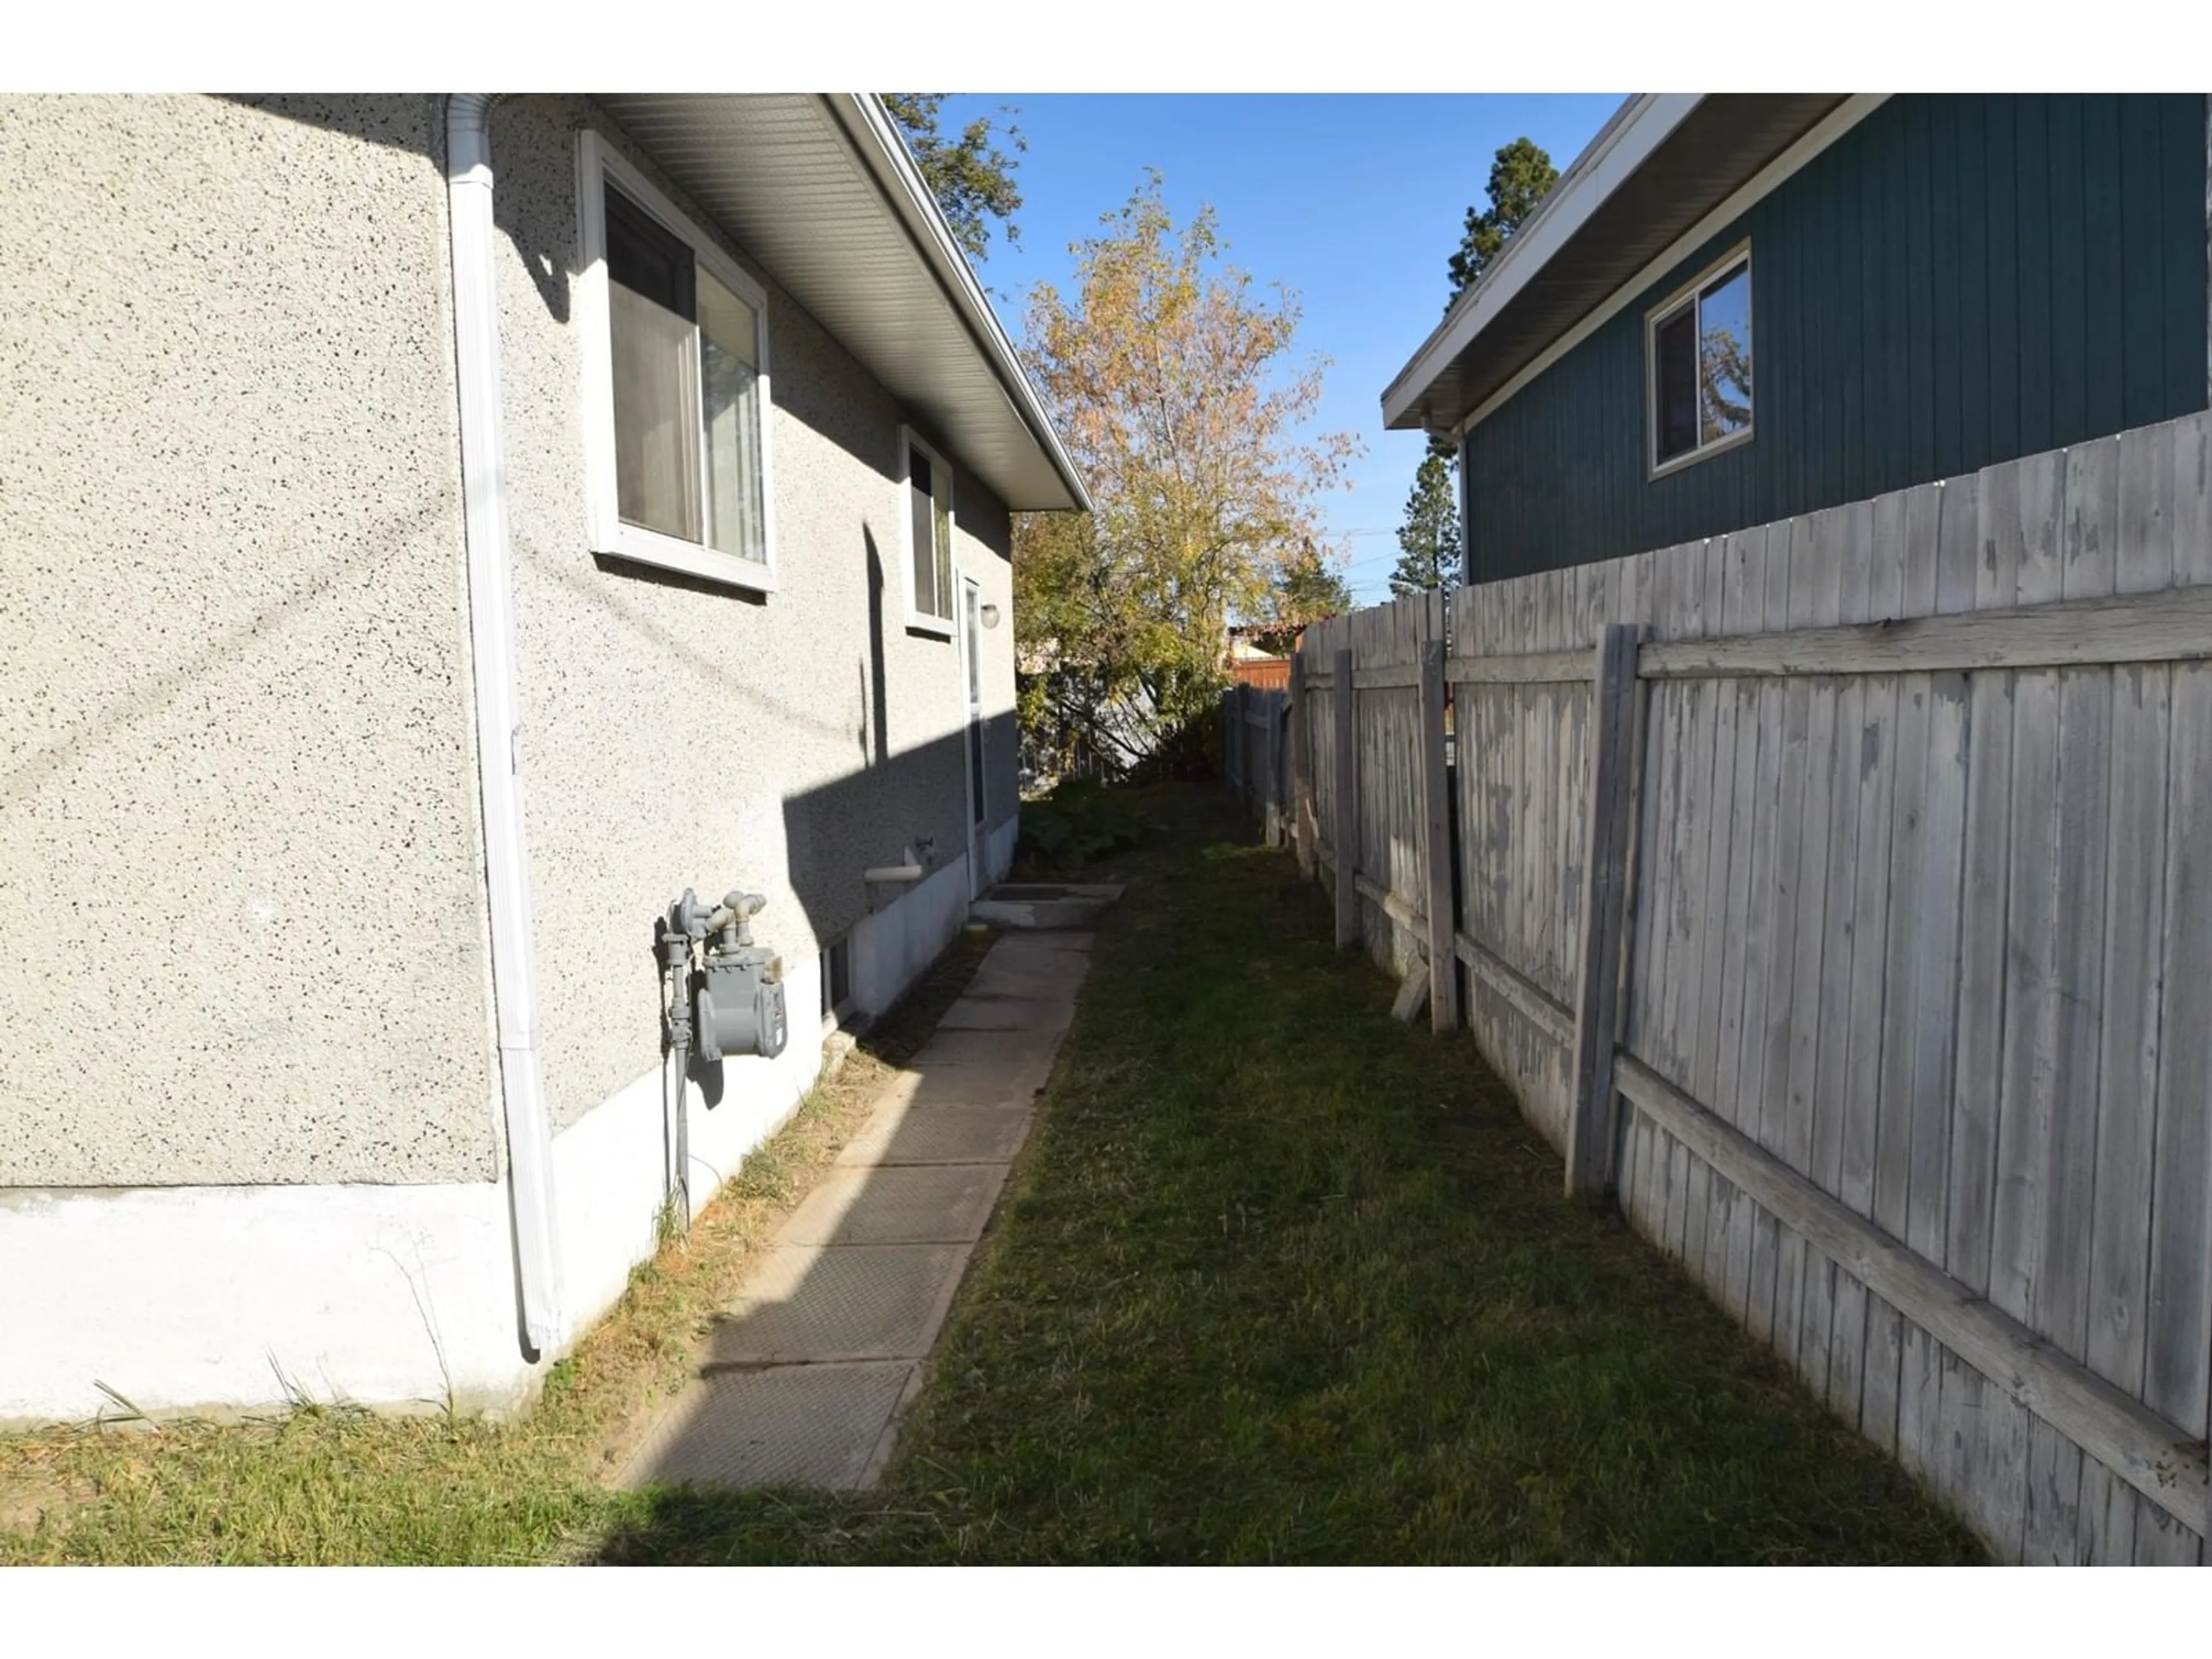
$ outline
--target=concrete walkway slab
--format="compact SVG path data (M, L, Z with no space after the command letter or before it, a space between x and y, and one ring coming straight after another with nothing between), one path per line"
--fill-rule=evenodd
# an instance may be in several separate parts
M735 1486L786 1482L852 1491L872 1486L884 1466L963 1273L1026 1134L1089 966L1087 934L1015 934L994 943L950 1018L879 1093L866 1125L838 1157L834 1169L787 1219L738 1297L708 1332L693 1383L653 1427L624 1472L628 1482Z
M1064 1036L1064 1028L987 1030L940 1031L927 1041L911 1062L914 1069L927 1076L945 1066L992 1066L1018 1069L1049 1068ZM1040 1010L1048 1009L1049 1005L1032 1003L1020 1006Z
M1049 1030L1064 1032L1073 1021L1074 999L1043 1000L969 994L961 998L946 1012L939 1027L940 1032L1005 1030Z
M736 1306L716 1319L705 1346L709 1366L914 1358L927 1354L973 1246L939 1244L779 1247L769 1252L764 1266Z
M1011 952L1053 951L1088 955L1096 934L1087 931L1054 930L1009 934L1003 942Z
M971 1243L981 1237L1006 1174L1002 1164L957 1164L839 1169L824 1180L789 1218L775 1235L779 1244L804 1245Z
M1018 1150L1031 1119L1031 1108L939 1106L915 1111L902 1104L879 1114L876 1121L843 1150L836 1163L845 1167L902 1166L1009 1162Z
M1048 1080L1051 1058L1012 1054L1000 1060L934 1064L927 1071L915 1071L894 1080L887 1091L886 1099L915 1108L933 1108L946 1106L1030 1107Z
M1087 956L1073 952L1037 951L1001 957L999 952L1008 948L1003 944L994 947L966 989L969 995L1072 1002L1090 967Z
M634 1488L653 1484L730 1486L794 1484L834 1490L857 1490L870 1485L889 1446L893 1425L919 1390L921 1365L915 1360L789 1366L711 1375L696 1382L650 1434L623 1471L623 1485Z

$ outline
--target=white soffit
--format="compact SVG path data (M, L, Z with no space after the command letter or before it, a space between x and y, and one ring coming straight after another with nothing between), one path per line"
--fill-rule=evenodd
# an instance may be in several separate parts
M1012 346L882 112L863 95L724 94L595 94L596 100L689 196L842 343L963 465L1016 511L1088 509L1088 495L1021 372Z

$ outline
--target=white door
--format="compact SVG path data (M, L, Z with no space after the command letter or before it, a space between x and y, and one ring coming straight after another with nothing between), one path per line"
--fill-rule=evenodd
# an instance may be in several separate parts
M987 794L985 767L984 719L981 686L981 605L979 584L963 576L960 582L962 654L965 697L968 799L968 845L972 898L989 885L988 835L985 827Z

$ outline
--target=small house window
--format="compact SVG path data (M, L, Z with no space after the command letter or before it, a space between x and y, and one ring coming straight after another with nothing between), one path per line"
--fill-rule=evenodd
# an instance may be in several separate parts
M849 1010L852 1000L850 960L850 934L847 934L825 945L820 953L821 1003L826 1022L832 1022Z
M1656 474L1752 436L1753 401L1751 264L1748 246L1735 250L1689 286L1650 313L1647 324L1652 471Z
M954 614L952 540L952 473L948 465L910 431L902 431L907 495L905 524L910 586L909 625L950 638Z
M773 586L765 413L768 404L765 296L760 287L593 135L586 135L584 177L586 265L599 279L589 313L596 407L592 413L595 550L761 590Z

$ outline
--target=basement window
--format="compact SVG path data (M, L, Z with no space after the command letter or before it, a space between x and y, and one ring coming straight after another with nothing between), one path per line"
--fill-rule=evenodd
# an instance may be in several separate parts
M1750 251L1746 244L1729 254L1646 316L1651 476L1659 475L1750 439L1753 433L1753 383L1752 286Z
M850 935L847 934L823 946L820 953L821 1003L825 1024L834 1024L850 1010L852 1003L850 959Z
M902 471L906 487L903 538L909 581L908 627L951 639L954 613L952 535L953 474L949 465L908 428L901 428Z
M595 551L764 592L774 587L766 416L769 405L765 295L759 286L597 136L585 134L580 181L586 277L580 296L592 403L586 428Z

